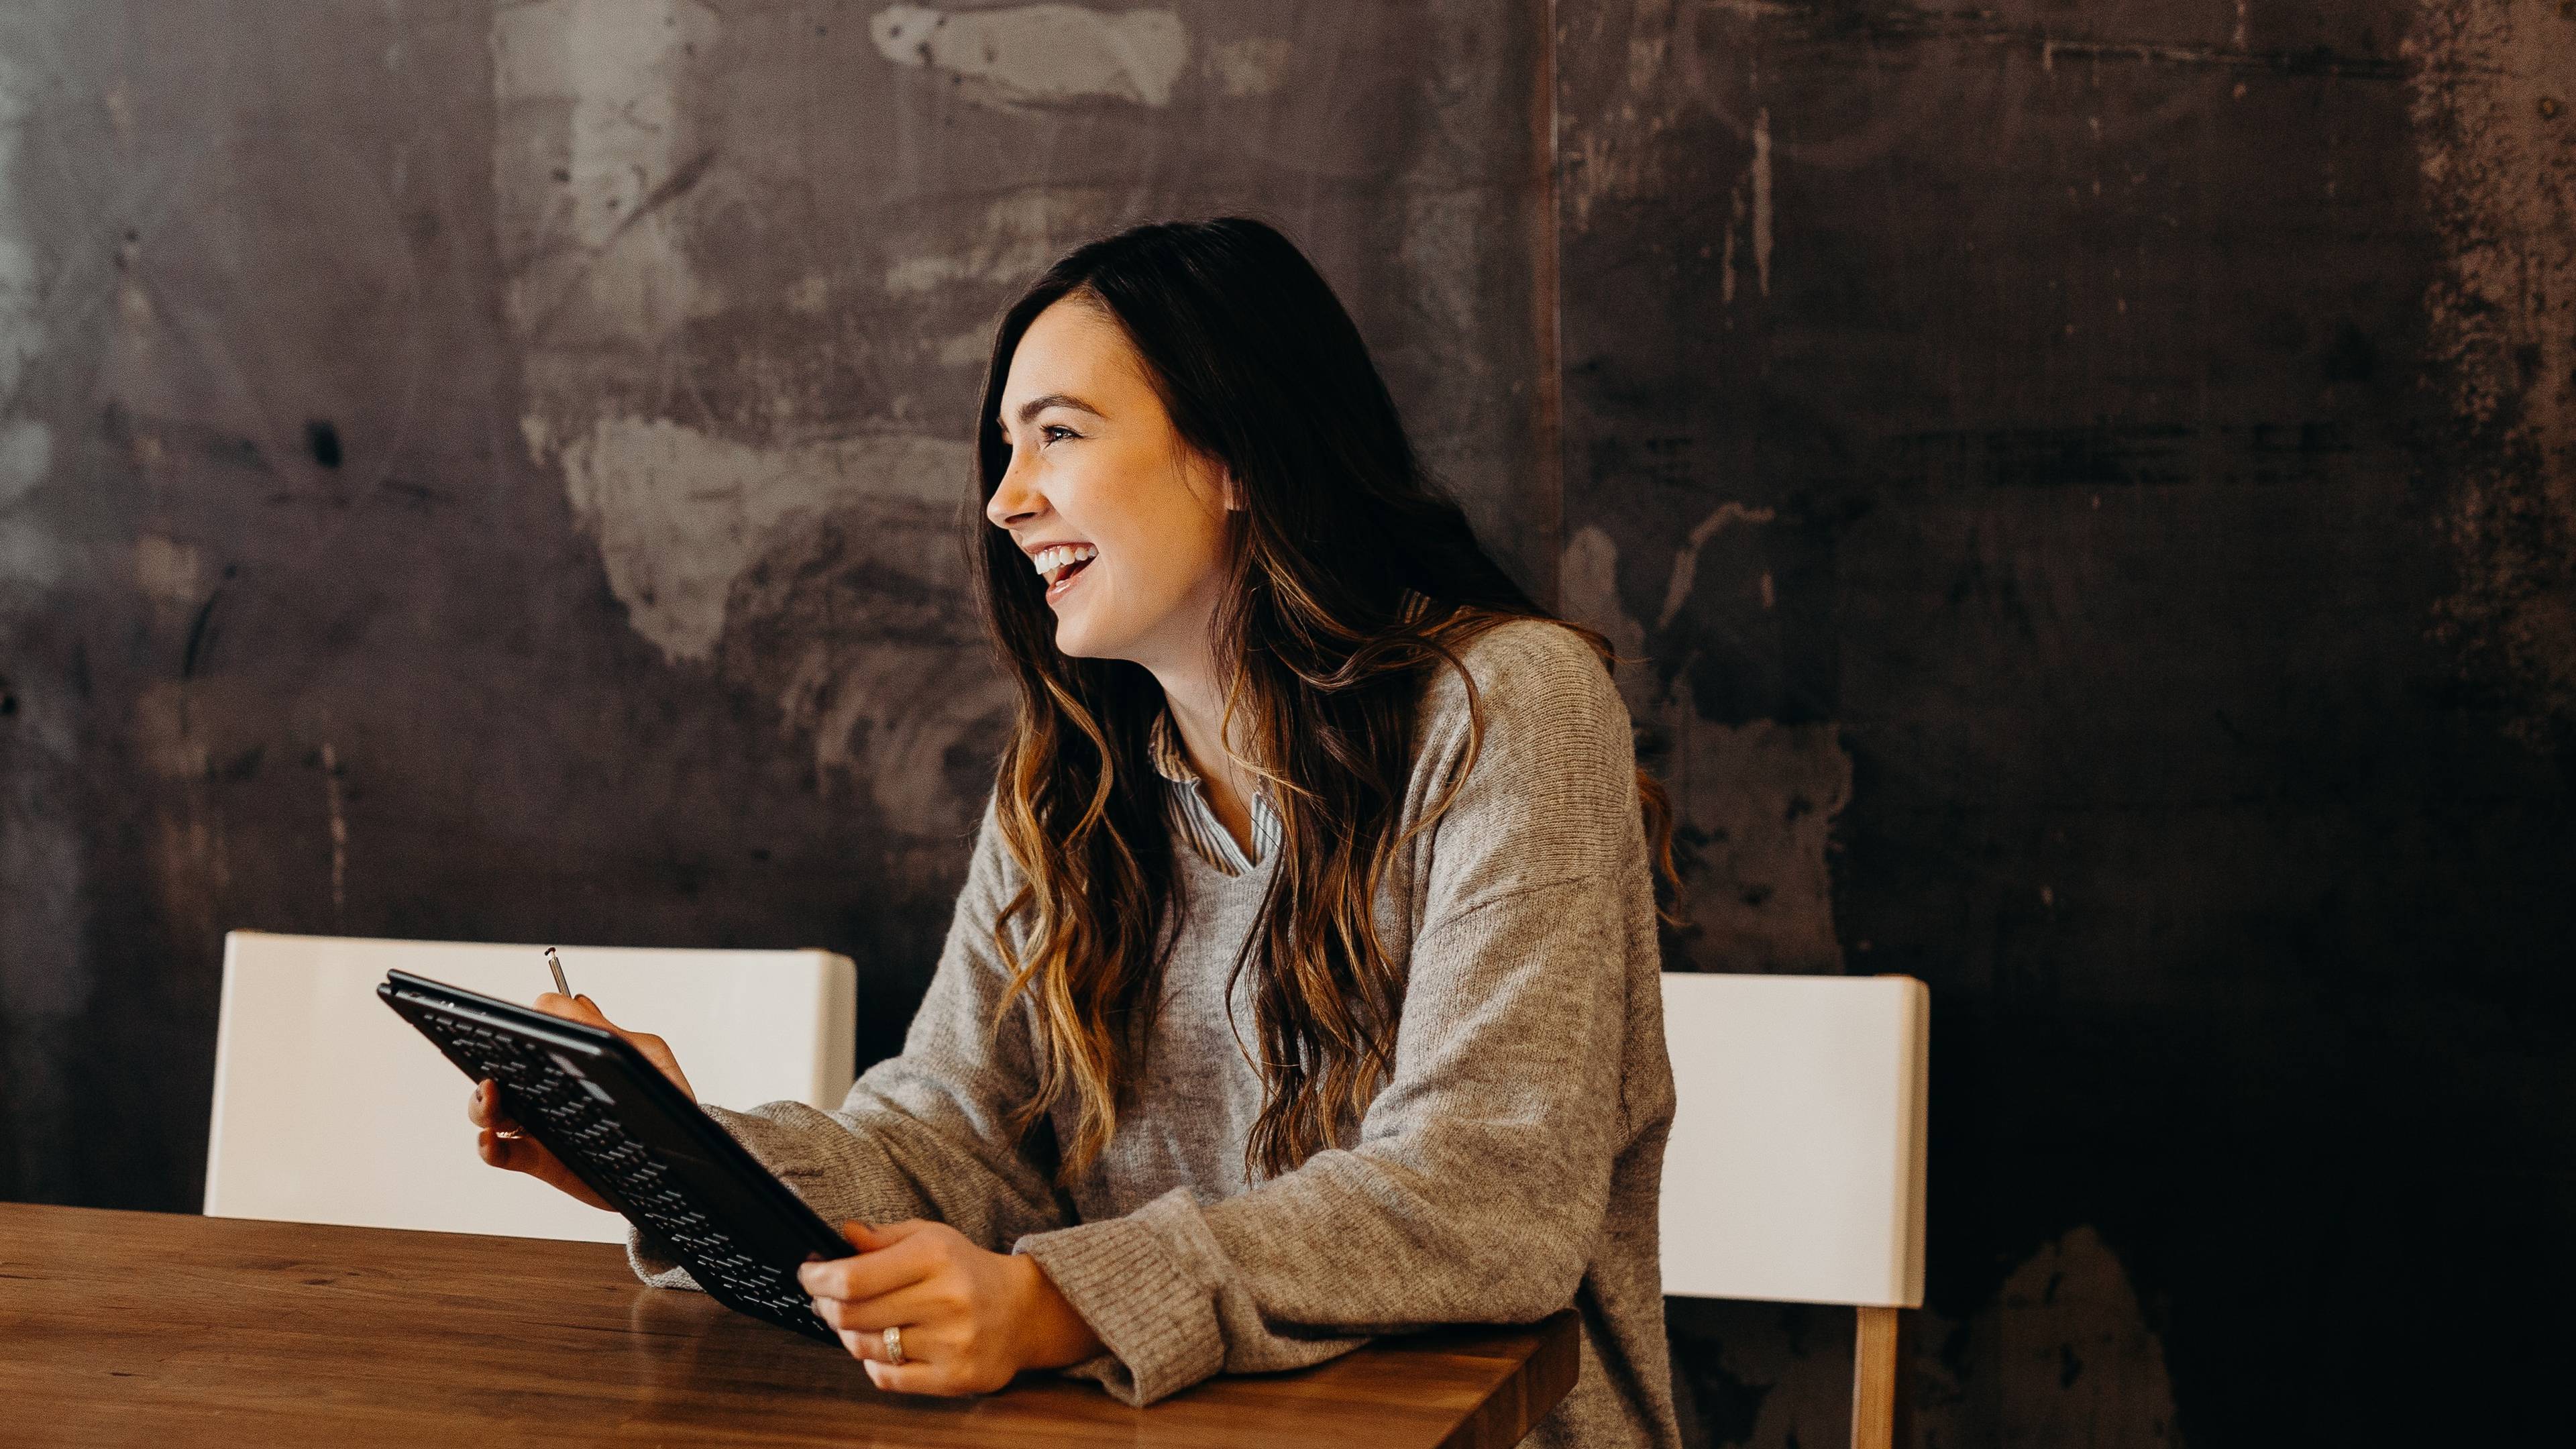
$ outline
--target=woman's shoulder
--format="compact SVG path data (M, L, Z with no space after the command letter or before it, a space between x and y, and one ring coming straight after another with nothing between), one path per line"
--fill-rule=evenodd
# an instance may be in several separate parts
M1456 651L1459 669L1436 668L1426 698L1426 716L1466 711L1469 682L1473 685L1476 706L1483 712L1548 714L1619 707L1618 695L1606 661L1587 636L1567 624L1547 619L1509 619L1479 632Z
M1528 745L1552 754L1574 747L1630 756L1629 718L1606 662L1589 637L1563 622L1515 618L1481 631L1456 650L1457 667L1435 666L1423 700L1420 730L1424 744L1436 752L1442 740L1462 740L1472 729L1483 736L1477 753Z
M1425 840L1455 861L1485 858L1494 849L1506 852L1478 877L1497 889L1518 889L1534 872L1567 877L1618 868L1639 846L1634 743L1628 714L1605 661L1588 636L1559 622L1516 619L1484 631L1455 650L1459 668L1441 667L1425 701L1411 794L1414 809L1440 811L1438 832ZM1451 888L1473 896L1488 888L1451 880Z

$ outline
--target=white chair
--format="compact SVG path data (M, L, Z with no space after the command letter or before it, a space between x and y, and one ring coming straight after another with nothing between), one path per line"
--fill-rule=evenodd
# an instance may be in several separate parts
M376 998L375 987L394 968L520 1003L554 988L539 947L294 936L237 931L227 933L204 1207L206 1215L596 1241L623 1241L624 1219L592 1209L524 1175L493 1170L479 1160L465 1112L472 1084L421 1035ZM559 952L568 980L620 1025L666 1037L702 1100L743 1104L790 1098L836 1109L853 1079L856 990L852 961L825 951L564 948Z
M1663 980L1666 1036L1678 1094L1661 1191L1661 1255L1666 1295L1853 1305L1858 1311L1852 1442L1856 1449L1883 1449L1892 1442L1896 1404L1899 1311L1922 1302L1925 1220L1928 988L1913 978L1665 973Z

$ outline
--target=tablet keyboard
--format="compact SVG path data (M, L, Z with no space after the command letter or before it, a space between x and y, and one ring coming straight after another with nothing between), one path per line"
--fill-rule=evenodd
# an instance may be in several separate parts
M509 1109L523 1120L541 1119L560 1154L570 1157L618 1206L672 1246L699 1285L732 1304L826 1340L837 1337L811 1310L810 1299L793 1276L746 1256L713 1222L683 1177L669 1169L648 1146L633 1139L601 1105L606 1095L567 1061L509 1032L496 1031L440 1013L414 1018L458 1064L479 1078L492 1079L509 1092Z

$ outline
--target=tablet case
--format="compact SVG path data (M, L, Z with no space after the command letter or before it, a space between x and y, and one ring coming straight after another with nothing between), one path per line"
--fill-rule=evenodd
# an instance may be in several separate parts
M837 1345L838 1335L813 1314L795 1270L810 1257L850 1257L856 1250L625 1040L608 1031L395 970L376 989L380 999L419 1030L471 1079L496 1081L503 1110L581 1179L675 1257L708 1294L735 1310Z

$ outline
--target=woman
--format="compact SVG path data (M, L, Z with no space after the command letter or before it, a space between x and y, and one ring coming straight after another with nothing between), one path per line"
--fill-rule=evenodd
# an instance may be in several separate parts
M1284 237L1250 220L1146 226L1080 248L1048 272L1000 323L981 409L979 582L1020 706L937 973L900 1055L867 1071L836 1114L789 1102L711 1114L864 1251L803 1270L818 1311L884 1389L947 1394L995 1390L1022 1369L1068 1368L1141 1405L1221 1371L1277 1370L1325 1360L1375 1335L1446 1322L1529 1322L1573 1303L1582 1313L1580 1380L1531 1443L1674 1444L1657 1256L1658 1175L1673 1098L1662 1033L1648 828L1662 795L1635 769L1628 720L1594 639L1547 618L1478 547L1460 511L1429 489L1363 342L1325 283ZM511 1137L487 1083L473 1101L484 1160L588 1194L537 1142ZM690 1286L648 1238L629 1249L650 1282ZM544 997L541 1008L607 1026L585 998ZM659 1038L629 1036L686 1088Z

